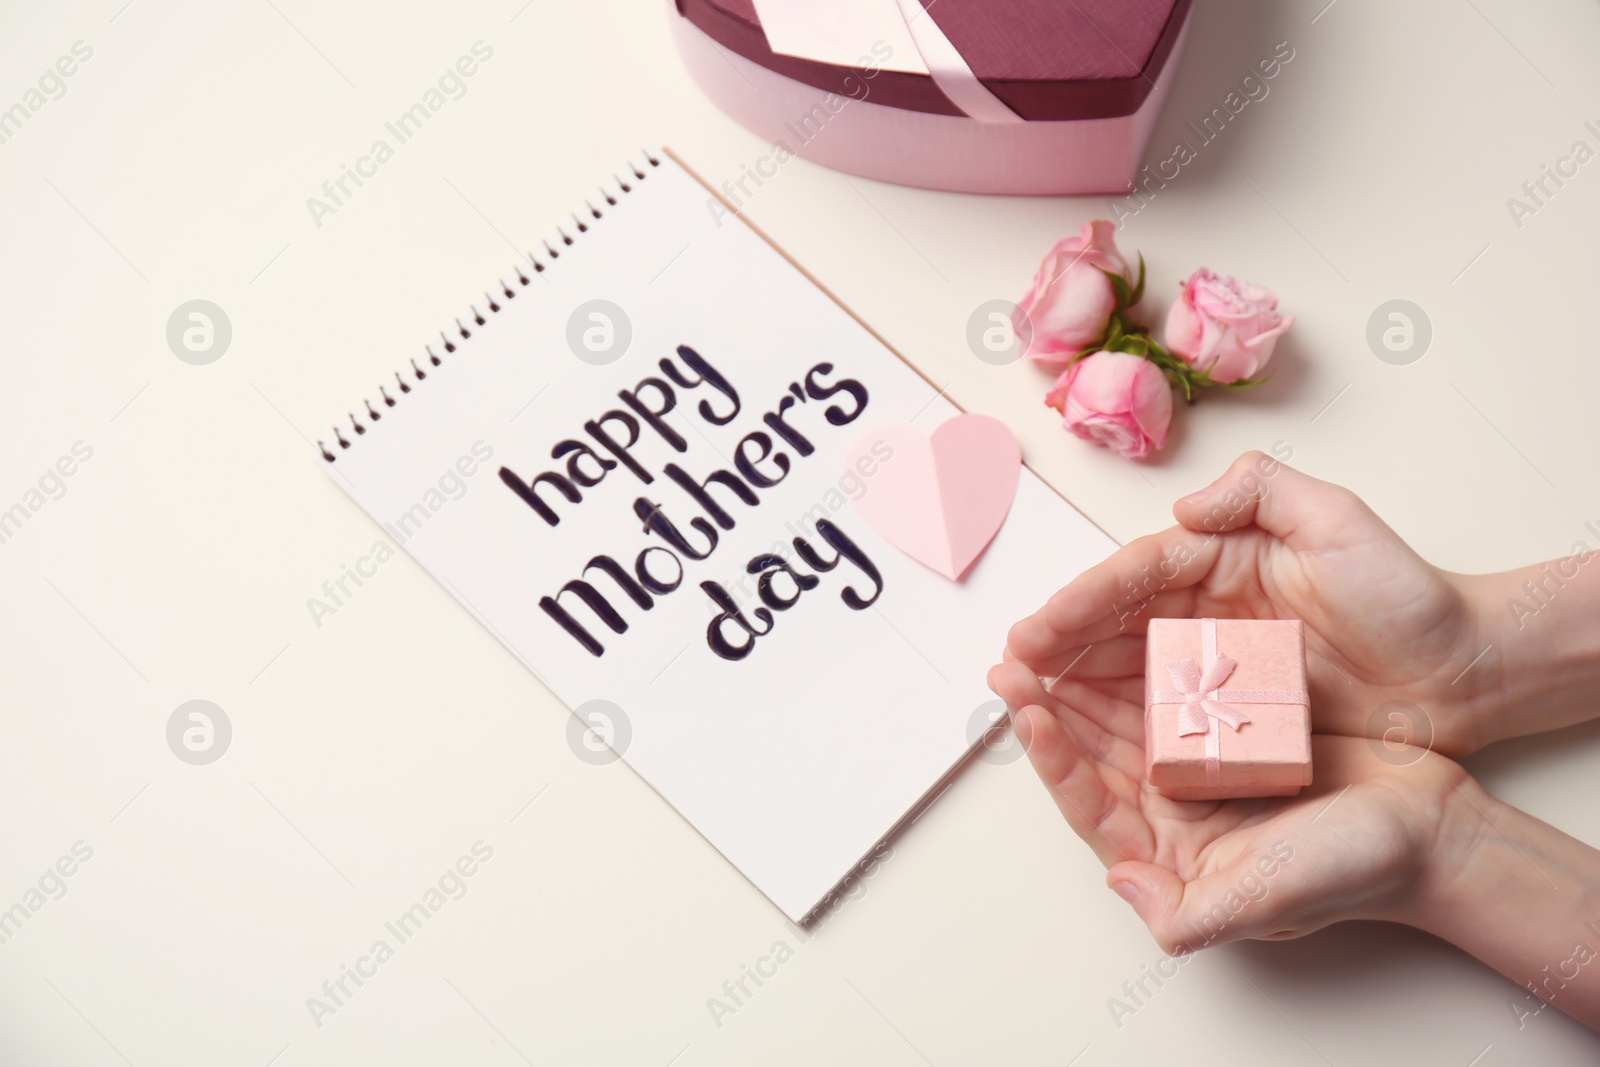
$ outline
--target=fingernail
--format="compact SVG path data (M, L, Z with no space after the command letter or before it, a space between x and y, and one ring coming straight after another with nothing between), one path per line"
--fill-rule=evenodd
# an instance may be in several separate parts
M1012 713L1012 720L1018 741L1026 751L1031 746L1032 736L1032 727L1028 716L1020 709Z
M1111 884L1111 889L1131 905L1135 903L1138 897L1138 890L1136 885L1130 881L1118 881Z

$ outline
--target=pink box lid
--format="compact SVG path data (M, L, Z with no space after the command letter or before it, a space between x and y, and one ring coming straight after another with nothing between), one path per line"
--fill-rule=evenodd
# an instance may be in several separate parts
M924 8L988 90L1024 119L1039 121L1120 117L1136 112L1147 97L1169 57L1189 11L1192 0L1036 0L921 0ZM858 92L865 71L771 52L752 0L675 0L680 14L721 45L770 70L843 97ZM871 75L872 101L892 107L939 114L962 115L927 75L884 70Z

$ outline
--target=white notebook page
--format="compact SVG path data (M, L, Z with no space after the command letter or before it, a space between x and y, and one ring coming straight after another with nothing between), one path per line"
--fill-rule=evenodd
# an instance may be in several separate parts
M607 700L627 722L614 739L626 762L791 919L803 918L972 746L974 710L994 699L983 681L1011 625L1115 544L1026 469L1009 517L986 553L959 584L936 575L875 536L848 503L891 469L891 457L870 477L846 476L844 453L876 427L909 423L927 432L958 411L667 156L620 188L578 234L522 286L512 270L501 275L517 294L477 326L447 354L416 383L406 359L375 358L374 375L396 404L370 396L382 417L340 449L328 470L371 516L572 709ZM631 337L621 358L602 364L577 358L567 339L573 310L597 298L624 310ZM780 452L789 468L772 486L747 485L754 507L717 483L708 490L734 528L725 530L665 469L672 464L697 481L720 469L738 477L741 454L760 478L776 480ZM747 562L775 551L816 586L803 590L780 574L769 594L797 601L760 622L761 597ZM527 485L544 471L567 477L571 461L590 486L568 477L576 503L550 478L530 490L559 520L554 526L499 476L503 466ZM725 621L722 655L707 636L717 609L701 583L716 582L761 636ZM585 578L627 627L618 634L563 585ZM666 391L643 381L664 381L676 404L656 428L618 396L628 390L645 409L664 408ZM585 428L590 421L620 447L631 434L614 410L630 415L640 430L624 461ZM585 568L599 555L615 561L651 604L643 609L603 566ZM602 652L599 656L540 605L560 593L557 604ZM688 346L737 394L737 403L690 363L679 347ZM865 568L817 532L820 518L853 545ZM657 505L658 525L647 531L634 502ZM690 551L675 550L658 519L670 519ZM605 320L584 319L592 344L605 344ZM797 535L822 563L841 558L826 572L807 565ZM441 295L441 325L458 315L453 296ZM716 529L716 548L694 527L697 518ZM401 395L391 372L399 368L412 391Z

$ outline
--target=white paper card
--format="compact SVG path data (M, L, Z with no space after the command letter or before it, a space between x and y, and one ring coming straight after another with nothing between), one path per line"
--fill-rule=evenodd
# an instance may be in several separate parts
M929 71L916 45L897 0L753 0L769 47L773 52L850 68L863 68L870 64L879 69L927 75Z
M908 422L928 431L958 411L670 158L623 192L611 185L616 201L525 287L488 319L336 458L329 471L363 508L573 709L604 700L622 710L612 738L628 763L791 919L804 917L972 745L974 712L994 699L984 681L1010 626L1115 544L1026 469L1006 524L963 582L950 582L902 555L871 532L848 503L892 467L892 457L868 476L843 470L846 449L878 427ZM774 552L816 583L787 608L766 608L748 562ZM744 482L754 506L716 482L707 490L734 526L726 530L667 472L670 464L698 482L719 469ZM710 628L719 611L705 583L717 583L761 637L724 618L719 633L750 650L737 660L714 651ZM823 564L842 555L819 532L819 519L847 537L877 576L846 557L826 571L806 564L799 537ZM549 477L531 490L558 521L554 526L501 477L502 469L526 486L545 471L569 479L576 503ZM627 629L617 633L566 584L586 579ZM682 551L639 517L654 505L686 541ZM619 395L629 390L645 409L663 409L669 389L674 403L656 430ZM621 458L600 444L586 423L623 445L632 419L639 439ZM603 651L597 655L541 605L547 597ZM635 601L597 557L608 558L651 606ZM679 348L688 346L727 383L721 390ZM797 593L796 582L780 574L768 594L783 601ZM757 487L738 473L741 458L773 485ZM626 350L611 363L604 360L625 334Z

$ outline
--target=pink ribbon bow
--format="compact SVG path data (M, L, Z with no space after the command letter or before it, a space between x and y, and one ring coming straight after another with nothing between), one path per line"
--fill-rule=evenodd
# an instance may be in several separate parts
M1236 661L1217 650L1217 619L1201 619L1203 671L1191 658L1164 665L1176 689L1152 691L1147 697L1147 709L1157 704L1177 703L1182 705L1177 718L1178 736L1206 734L1206 780L1208 785L1219 785L1221 780L1221 733L1219 724L1225 724L1236 731L1250 722L1249 718L1224 700L1245 704L1309 705L1309 694L1303 690L1221 690L1221 686L1233 673L1237 666Z
M1203 675L1193 658L1166 664L1167 671L1177 689L1176 695L1182 703L1177 721L1179 736L1208 733L1213 719L1237 730L1250 721L1248 717L1228 704L1210 698L1231 675L1238 664L1226 655L1219 655Z

